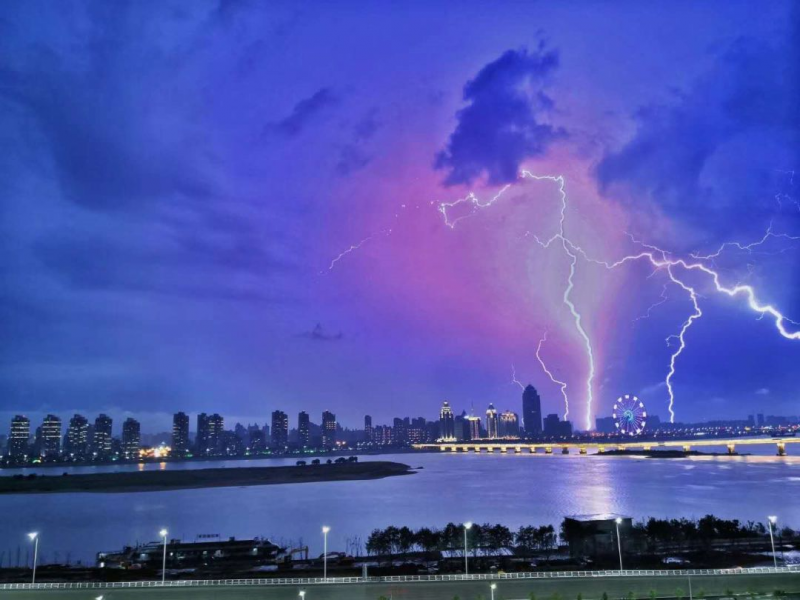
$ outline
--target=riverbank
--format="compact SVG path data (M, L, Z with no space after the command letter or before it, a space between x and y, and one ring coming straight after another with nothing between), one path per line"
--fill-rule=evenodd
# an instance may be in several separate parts
M69 492L114 493L146 492L221 487L241 487L318 482L379 479L396 476L414 474L413 470L408 465L385 461L374 462L275 467L214 468L210 469L129 472L113 473L16 476L0 478L0 494L65 493Z

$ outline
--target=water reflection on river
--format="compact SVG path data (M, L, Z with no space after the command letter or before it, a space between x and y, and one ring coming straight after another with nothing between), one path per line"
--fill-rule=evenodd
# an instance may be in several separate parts
M242 488L222 488L124 494L53 494L0 496L0 557L15 557L18 544L25 548L25 532L41 531L41 550L46 561L71 554L72 559L92 560L96 550L116 549L125 544L156 539L158 530L166 526L174 536L189 540L202 533L241 537L264 535L276 540L305 540L315 552L321 550L321 524L331 525L330 546L344 550L345 540L359 535L364 540L371 529L387 525L438 526L450 521L502 522L513 528L523 524L559 523L563 515L613 511L633 516L698 517L710 512L724 517L763 521L769 513L779 515L782 523L800 527L800 456L775 457L766 447L763 456L709 456L658 460L628 457L490 454L405 454L364 457L360 460L392 460L423 468L415 475L372 481L315 483ZM103 470L174 469L292 464L297 459L274 459L267 461L225 461L112 466ZM98 468L39 469L48 474L91 472Z

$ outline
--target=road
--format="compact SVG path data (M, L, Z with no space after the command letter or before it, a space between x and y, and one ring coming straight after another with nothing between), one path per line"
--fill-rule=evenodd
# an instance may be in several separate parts
M663 575L657 576L635 575L620 576L608 575L546 577L531 579L490 578L479 580L410 581L406 578L394 578L402 581L379 581L348 583L317 583L268 585L224 583L220 584L187 585L172 583L165 588L149 582L151 587L11 590L0 588L0 597L4 600L30 600L37 597L52 600L94 599L102 595L104 600L130 599L155 600L298 600L300 590L306 591L305 600L377 600L382 597L392 600L412 599L421 600L490 600L490 583L496 582L495 600L528 600L532 592L538 600L555 600L555 593L562 600L575 600L580 593L584 600L600 600L605 592L611 600L626 597L632 592L639 599L649 599L653 590L658 598L689 598L690 579L693 597L754 593L771 594L776 590L784 590L800 598L800 570L791 572L702 575Z

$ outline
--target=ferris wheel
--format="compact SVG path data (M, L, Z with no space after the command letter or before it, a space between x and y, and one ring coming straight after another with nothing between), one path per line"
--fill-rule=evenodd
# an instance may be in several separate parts
M612 415L615 421L615 425L619 433L632 436L641 434L645 427L647 414L644 405L636 396L624 395L617 399L613 407L613 411Z

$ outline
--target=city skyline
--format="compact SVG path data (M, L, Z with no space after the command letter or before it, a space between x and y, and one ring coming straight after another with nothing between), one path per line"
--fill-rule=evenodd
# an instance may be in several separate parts
M133 3L120 8L76 0L66 10L44 10L39 2L6 2L0 9L0 100L6 108L0 129L9 151L2 154L4 217L0 222L3 345L0 349L0 420L8 422L18 411L36 415L108 414L166 428L173 410L213 414L221 409L241 422L276 411L335 412L341 421L356 424L367 413L383 424L400 411L423 414L443 401L502 409L520 381L532 383L542 396L542 413L565 415L581 430L594 425L622 394L635 394L663 419L691 422L765 412L790 414L800 398L798 377L800 302L800 150L797 4L790 2L679 3L668 11L630 1L615 3L594 16L580 1L545 4L526 20L518 12L467 1L455 12L445 5L318 7L237 2ZM676 259L702 265L708 272L675 264ZM624 261L649 247L652 255ZM480 22L481 35L463 39Z

